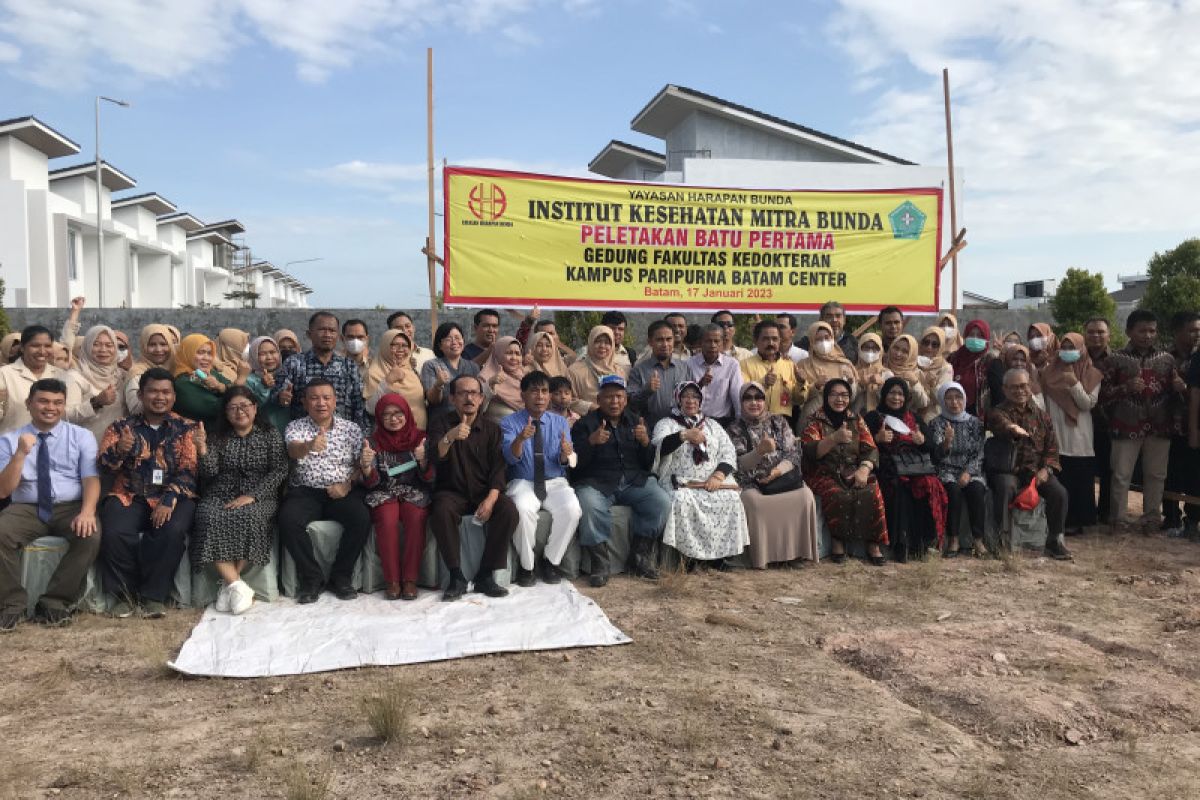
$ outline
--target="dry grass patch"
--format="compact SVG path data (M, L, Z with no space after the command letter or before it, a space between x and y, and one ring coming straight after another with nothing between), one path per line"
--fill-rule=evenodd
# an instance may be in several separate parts
M286 800L325 800L329 795L329 790L332 777L332 767L327 761L312 765L300 761L296 761L281 770L281 779Z
M656 588L656 594L664 597L678 599L690 597L695 594L697 587L695 577L687 571L681 560L674 567L661 569Z
M380 687L378 691L361 699L360 705L375 736L387 744L400 745L406 744L411 730L411 724L416 702L411 688L402 683L389 683Z

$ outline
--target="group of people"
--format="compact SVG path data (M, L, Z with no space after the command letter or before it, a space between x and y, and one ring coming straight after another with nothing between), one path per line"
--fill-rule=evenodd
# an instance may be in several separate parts
M125 334L101 324L79 333L80 298L60 335L33 324L0 348L0 490L0 631L23 620L27 599L20 583L20 550L41 535L62 535L69 547L34 612L46 624L66 623L95 561L117 617L162 617L174 574L186 550L194 569L213 567L222 580L216 610L243 614L255 599L242 574L270 560L276 536L296 566L298 603L313 603L326 588L343 601L356 597L352 573L373 527L389 599L414 600L428 529L450 576L442 599L456 600L469 589L499 598L509 593L495 578L515 547L520 587L563 580L562 561L576 535L587 556L589 585L604 586L614 568L613 505L629 507L630 570L656 579L659 545L674 549L688 568L729 569L746 550L754 568L818 560L818 512L832 535L832 562L859 548L871 565L925 556L994 553L1011 529L1011 508L1036 494L1046 503L1048 556L1070 559L1062 536L1123 517L1136 463L1142 464L1143 527L1184 528L1178 504L1163 501L1164 485L1190 495L1194 449L1200 448L1200 365L1191 361L1200 337L1200 314L1183 314L1172 320L1173 350L1159 350L1157 320L1146 310L1129 315L1127 347L1110 351L1108 321L1099 318L1059 338L1047 324L996 337L981 319L960 327L951 313L914 337L901 310L887 307L878 314L879 332L849 333L843 306L830 301L800 339L793 314L756 321L752 351L736 345L734 314L723 310L698 326L678 312L650 323L642 352L627 349L624 314L608 311L577 352L560 339L554 321L530 311L513 336L499 336L501 315L490 308L475 313L470 341L456 322L440 324L429 349L418 344L410 315L394 313L372 352L367 323L320 311L309 319L306 350L292 330L254 337L240 330L184 335L170 325L146 325L135 355ZM323 572L307 528L315 520L336 520L343 529L328 576ZM484 530L479 569L464 575L460 541L464 519ZM551 517L549 538L538 556L537 525L540 510ZM1187 523L1194 532L1200 514L1189 508Z

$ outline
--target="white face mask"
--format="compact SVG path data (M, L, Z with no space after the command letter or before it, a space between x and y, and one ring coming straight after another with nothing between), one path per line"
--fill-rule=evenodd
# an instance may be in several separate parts
M348 353L354 355L362 353L366 345L365 341L356 339L348 339L345 343L345 348Z
M125 360L129 356L129 352L126 348L118 347L116 351L117 357L118 362Z
M948 337L952 337L956 334L956 330L955 326L949 325L945 325L941 328Z
M833 341L827 339L820 341L814 343L814 350L821 354L829 354L833 348Z
M860 354L862 361L868 364L872 364L879 360L880 354L878 351L867 351L863 350Z
M1005 341L1004 344L1004 349L1013 349L1018 346L1018 342Z
M932 359L926 356L922 355L918 355L917 360L917 365L922 368L928 368L932 363Z
M1034 337L1029 340L1029 348L1034 351L1039 351L1045 349L1045 339L1042 337Z
M247 345L243 350L241 356L243 361L247 361L248 363L250 352L250 348L248 343Z

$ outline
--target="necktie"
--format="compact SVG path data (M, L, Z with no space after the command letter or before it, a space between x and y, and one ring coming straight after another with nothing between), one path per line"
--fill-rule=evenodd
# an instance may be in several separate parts
M44 523L50 523L53 507L50 461L47 441L49 436L47 432L38 432L39 445L36 463L37 473L37 516Z
M534 481L534 489L535 495L539 501L544 501L547 496L543 432L541 420L532 420L535 430L533 441Z

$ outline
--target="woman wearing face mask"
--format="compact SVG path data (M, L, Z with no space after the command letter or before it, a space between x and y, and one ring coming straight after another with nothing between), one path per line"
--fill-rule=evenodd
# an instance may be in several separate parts
M1045 407L1051 419L1058 442L1062 470L1057 477L1068 493L1067 514L1064 532L1068 534L1080 534L1084 528L1097 525L1094 488L1094 442L1091 412L1098 402L1102 373L1093 366L1082 336L1076 333L1066 333L1054 358L1039 374Z
M417 429L423 431L427 429L427 412L424 388L416 371L415 347L408 333L400 329L389 329L380 337L379 344L368 371L367 384L370 390L367 406L374 409L385 394L398 394L407 401L409 408L408 413Z
M114 330L114 335L117 341L117 365L128 373L132 366L134 361L128 334L119 330Z
M517 411L524 409L524 404L520 390L520 383L525 374L524 357L521 345L515 338L506 336L497 339L480 373L480 378L489 388L491 396L485 411L486 416L498 423L504 418Z
M77 367L71 370L69 375L79 386L83 402L80 406L78 423L92 432L98 443L111 423L126 416L125 391L126 373L117 363L117 341L114 331L107 326L97 325L88 330L82 341Z
M1040 370L1054 361L1057 349L1058 341L1056 336L1050 326L1045 323L1035 323L1030 326L1027 332L1028 345L1034 366Z
M948 502L945 489L938 479L932 462L935 446L927 427L910 409L909 386L903 378L893 377L883 384L881 405L863 418L880 451L879 482L884 498L893 559L902 563L911 557L920 558L932 547L941 548L944 538Z
M277 345L271 337L261 336L251 341L248 348L248 359L251 371L245 380L244 386L250 391L259 405L259 412L273 427L282 432L291 420L290 409L279 402L269 403L270 390L275 386L274 374L281 364L281 356Z
M943 313L939 319L938 325L944 333L945 341L945 347L944 354L947 358L963 345L963 338L959 331L957 317L951 313Z
M865 543L868 563L880 567L887 562L879 547L888 543L888 533L883 499L874 472L879 462L879 454L872 436L862 418L850 410L851 386L840 378L826 382L823 393L825 403L811 417L801 437L805 481L821 501L821 511L832 537L831 561L837 565L846 561L846 545L858 542Z
M272 338L276 343L280 353L281 364L290 356L301 352L300 341L294 332L288 329L281 329L274 332Z
M991 365L997 361L996 356L990 352L992 334L989 326L984 320L971 320L964 330L964 343L949 359L953 380L961 385L965 396L965 412L983 420L992 406L992 383L990 379Z
M176 399L173 410L179 415L197 421L204 422L207 427L214 430L221 415L221 397L232 383L214 369L217 347L213 341L201 334L191 334L183 338L176 353L175 383Z
M248 360L248 348L250 337L245 331L233 328L225 328L220 331L217 340L217 350L212 369L221 375L231 385L243 385L251 370Z
M129 414L141 413L142 405L138 395L138 381L144 372L153 367L160 367L166 369L173 374L174 368L174 347L169 330L164 324L150 324L143 327L139 339L139 356L128 373L125 390L125 400Z
M852 394L856 393L858 375L853 363L845 356L842 350L836 343L832 327L828 323L819 321L809 326L807 338L810 344L809 357L798 362L795 367L798 380L808 388L808 398L802 407L797 426L802 431L807 420L822 404L823 388L828 381L837 378L845 381L852 386Z
M987 489L983 473L983 450L986 433L983 421L965 411L965 391L959 383L949 382L938 388L938 396L941 412L928 426L934 446L934 458L938 476L948 497L947 520L948 544L942 555L948 558L971 552L961 548L960 535L962 508L966 507L972 535L975 556L984 557L989 552L985 542Z
M883 353L881 336L871 331L859 337L858 362L856 366L858 391L852 403L852 408L859 414L865 408L873 408L878 405L879 393L885 379L883 375L885 368L882 357Z
M900 378L906 383L910 410L917 411L925 408L929 402L929 395L921 381L921 370L919 366L919 345L916 339L908 334L902 334L893 341L885 355L885 379Z
M936 399L938 388L953 379L953 371L944 356L945 348L945 334L940 326L930 326L923 334L919 345L918 366L921 384L929 398L927 405L918 411L918 416L926 423L938 416L940 409Z

